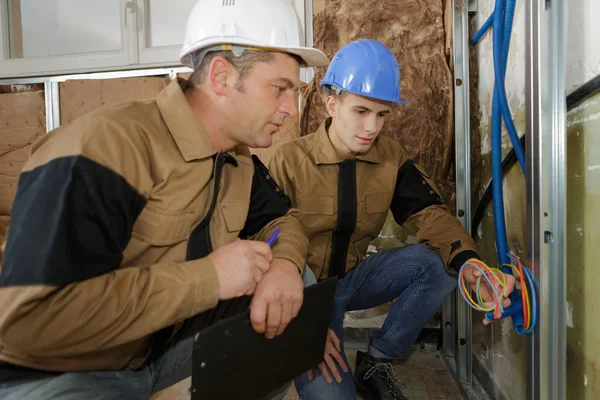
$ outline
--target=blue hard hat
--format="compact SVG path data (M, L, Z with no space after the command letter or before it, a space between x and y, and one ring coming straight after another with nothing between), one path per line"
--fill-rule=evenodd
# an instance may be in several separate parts
M400 69L396 58L389 48L377 40L365 39L352 42L341 48L333 58L322 81L319 86L335 91L344 91L368 97L403 104L407 103L400 98Z

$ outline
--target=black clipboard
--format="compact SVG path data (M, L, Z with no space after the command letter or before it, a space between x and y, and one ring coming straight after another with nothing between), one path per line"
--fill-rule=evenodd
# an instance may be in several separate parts
M201 331L195 336L193 354L191 400L258 399L292 380L322 362L333 302L337 286L337 278L334 277L305 288L303 305L297 317L293 319L281 335L269 340L254 331L250 322L248 311L220 321Z

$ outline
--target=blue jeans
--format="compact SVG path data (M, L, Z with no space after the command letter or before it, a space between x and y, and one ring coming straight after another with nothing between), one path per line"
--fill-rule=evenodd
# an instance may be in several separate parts
M457 278L447 273L440 257L433 251L421 245L411 245L384 251L370 256L360 262L358 266L346 274L339 282L333 308L330 326L341 341L342 356L350 369L343 346L343 320L345 311L362 310L378 306L396 299L390 310L381 329L373 333L370 339L370 348L381 357L392 358L402 355L408 351L424 326L441 306L446 298L457 285ZM305 374L296 378L294 382L301 400L325 399L330 400L352 400L357 398L353 377L349 370L346 374L338 367L343 382L328 384L318 369L314 371L315 378L310 382Z
M175 340L162 357L140 370L125 369L117 371L68 372L61 375L23 381L4 383L0 383L0 399L5 400L104 400L147 400L151 395L175 384L191 376L192 364L193 335L183 335L179 340ZM279 400L283 399L291 383L287 383L262 399ZM314 274L307 268L303 276L304 285L307 286L316 282Z

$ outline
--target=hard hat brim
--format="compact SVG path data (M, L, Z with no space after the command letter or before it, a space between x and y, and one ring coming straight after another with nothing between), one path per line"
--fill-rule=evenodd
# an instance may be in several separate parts
M315 67L328 65L329 61L326 55L321 51L317 49L308 47L293 47L271 46L267 44L249 40L244 38L234 37L216 37L209 38L200 42L182 49L179 55L181 63L189 68L193 68L190 55L199 50L216 45L223 44L228 44L246 46L259 47L266 51L273 50L296 55L302 59L306 67Z

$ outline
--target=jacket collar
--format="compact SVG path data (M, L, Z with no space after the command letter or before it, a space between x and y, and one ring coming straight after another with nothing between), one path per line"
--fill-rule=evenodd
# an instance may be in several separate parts
M179 78L173 81L157 95L156 102L162 116L179 150L186 162L210 157L218 152L212 147L207 133L203 125L193 112L185 96L184 91L187 81L183 79Z
M320 126L318 130L314 133L315 137L315 145L312 150L312 151L316 164L340 164L344 159L338 155L329 137L328 131L332 121L331 117L325 120ZM355 156L355 159L371 163L378 164L380 163L380 158L378 148L378 139L376 139L367 153Z

